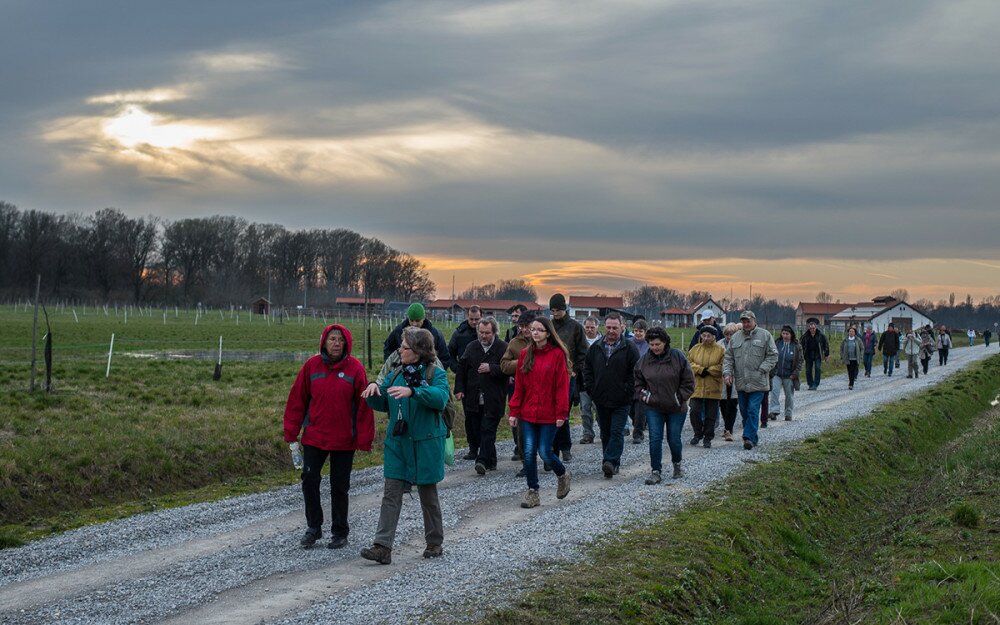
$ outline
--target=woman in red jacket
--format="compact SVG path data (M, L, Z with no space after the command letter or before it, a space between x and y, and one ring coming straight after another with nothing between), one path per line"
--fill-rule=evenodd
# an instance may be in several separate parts
M569 383L568 352L548 317L538 317L530 325L531 343L519 356L515 376L514 393L509 402L510 410L509 421L512 427L517 426L519 421L524 433L524 467L528 488L525 499L520 506L524 508L532 508L540 505L536 452L541 454L544 461L549 464L558 478L557 498L563 499L570 491L570 474L552 450L552 445L557 429L563 425L569 410Z
M374 435L374 412L360 395L367 385L366 371L360 361L351 356L352 336L345 326L335 324L326 328L322 335L319 354L307 360L300 371L288 397L284 415L284 441L296 445L301 428L301 444L303 449L302 486L304 496L307 529L299 544L309 548L322 536L323 512L320 500L321 471L328 455L330 460L331 508L331 540L327 547L334 549L346 547L348 532L348 493L355 450L370 451Z

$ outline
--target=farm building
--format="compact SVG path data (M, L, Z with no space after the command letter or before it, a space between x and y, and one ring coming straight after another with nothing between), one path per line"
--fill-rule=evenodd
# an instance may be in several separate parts
M601 319L605 318L610 311L625 308L622 296L615 297L570 295L567 302L569 316L581 322L591 315Z
M427 311L451 320L464 320L466 310L473 305L477 305L481 308L483 316L505 317L518 305L523 305L530 311L539 312L543 308L536 302L513 300L486 300L464 299L438 299L426 305Z
M660 315L666 327L695 327L700 323L700 319L702 312L708 310L712 311L716 319L720 325L726 324L726 315L722 307L711 298L707 298L697 303L693 306L685 309L676 307L666 308L660 311Z
M929 324L934 326L934 320L904 301L898 301L888 297L879 297L870 302L865 302L847 307L829 319L831 328L843 331L852 323L862 327L866 324L871 324L875 332L882 332L887 328L889 323L894 323L895 327L902 332Z
M340 309L355 310L364 310L365 306L365 297L337 297L335 301L335 306ZM374 310L381 309L385 306L385 298L370 298L368 301L369 308Z
M803 327L807 325L807 320L814 317L819 320L819 326L824 327L830 326L831 318L835 315L843 310L848 306L843 303L814 303L800 302L796 308L795 313L795 325L799 327Z

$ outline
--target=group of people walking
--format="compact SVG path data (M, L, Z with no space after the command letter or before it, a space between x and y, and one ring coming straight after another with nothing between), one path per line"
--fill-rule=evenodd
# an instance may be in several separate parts
M384 442L384 490L374 542L360 553L366 559L389 565L404 494L417 487L424 522L426 559L443 554L443 520L436 485L444 479L445 448L450 426L445 416L452 398L446 369L455 371L454 400L462 402L469 459L480 476L497 469L496 431L505 414L514 431L515 459L520 459L527 488L521 507L532 508L541 504L538 458L556 477L556 498L563 499L571 490L571 475L565 463L571 460L570 409L580 403L584 445L601 440L601 471L607 480L618 474L628 434L639 445L648 431L650 470L646 485L661 483L664 439L670 452L673 478L682 478L683 427L689 420L694 435L689 444L710 448L721 417L724 440L733 441L736 413L742 414L742 446L749 451L759 444L759 430L780 415L791 421L802 368L810 391L820 387L822 363L829 359L829 342L813 318L800 339L791 326L782 327L778 340L757 324L753 311L742 311L739 322L720 327L711 311L705 311L687 351L673 347L667 330L636 321L630 334L620 314L612 312L601 323L591 316L582 324L568 316L565 298L557 293L549 302L551 318L517 308L511 316L515 324L501 339L497 322L472 306L448 343L427 318L422 304L411 304L405 320L385 339L385 365L371 384L362 363L351 355L352 338L348 328L334 323L323 331L319 353L303 365L288 396L284 419L284 438L296 454L301 447L302 484L307 528L299 543L308 548L322 538L323 510L320 501L321 470L329 457L331 498L331 550L348 545L348 494L355 451L370 451L375 433L374 409L389 414ZM945 365L952 338L943 327L934 338L929 327L901 338L892 324L879 336L868 326L861 335L852 325L839 349L848 370L848 388L853 388L862 367L870 378L874 353L881 350L885 375L891 375L900 350L908 356L908 378L927 372L933 350Z

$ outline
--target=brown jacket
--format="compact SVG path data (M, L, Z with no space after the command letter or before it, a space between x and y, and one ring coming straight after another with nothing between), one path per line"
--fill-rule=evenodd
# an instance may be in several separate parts
M520 354L529 344L529 339L522 335L518 335L509 342L500 362L500 368L503 374L514 377L516 373L517 365Z
M650 395L644 404L657 411L666 413L687 412L687 401L693 393L695 386L692 370L683 352L675 348L668 350L667 354L660 358L655 357L652 351L647 351L634 368L634 383L636 395L642 402L643 391L649 391Z

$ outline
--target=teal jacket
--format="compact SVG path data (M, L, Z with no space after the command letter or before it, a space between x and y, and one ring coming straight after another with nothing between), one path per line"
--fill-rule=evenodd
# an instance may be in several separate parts
M388 395L387 389L392 386L405 386L402 373L389 374L380 386L381 395L367 398L367 402L373 409L389 413L389 418L384 444L384 477L421 485L438 483L444 479L445 440L447 436L447 428L441 414L448 401L450 389L446 373L441 367L435 367L432 384L425 383L415 389L413 396L397 400ZM401 436L392 435L396 422L401 418L407 422L407 433ZM425 365L420 365L421 379L425 380Z

